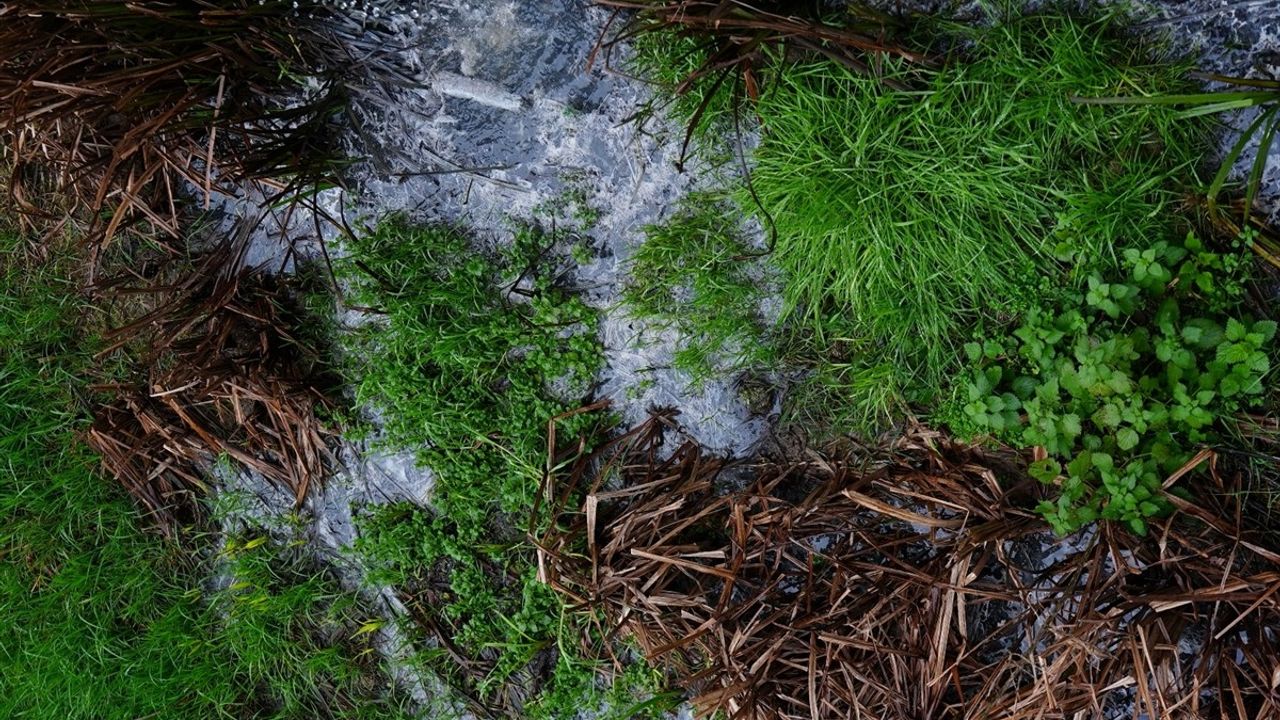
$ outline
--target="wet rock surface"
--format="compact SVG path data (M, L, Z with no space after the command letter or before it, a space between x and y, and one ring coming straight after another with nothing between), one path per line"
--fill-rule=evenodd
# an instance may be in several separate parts
M1203 72L1225 76L1280 80L1280 0L1157 0L1139 7L1138 16L1148 18L1137 26L1137 31L1169 38L1171 52L1189 54ZM1280 219L1280 144L1272 146L1257 201L1259 210L1265 213L1274 226ZM1238 139L1240 133L1257 115L1257 111L1246 111L1221 117L1226 126L1221 145L1224 155ZM1233 181L1243 182L1257 154L1258 141L1256 136L1232 170ZM1222 89L1226 85L1209 82L1209 89Z

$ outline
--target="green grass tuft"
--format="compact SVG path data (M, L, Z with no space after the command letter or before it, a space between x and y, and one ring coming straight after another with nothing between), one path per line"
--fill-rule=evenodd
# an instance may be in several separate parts
M209 596L200 589L203 565L192 560L204 544L180 545L144 531L145 522L117 484L97 473L97 460L78 439L89 423L83 408L91 356L97 345L83 323L85 308L70 278L73 266L59 259L38 264L23 262L19 241L0 232L0 402L0 624L0 717L63 720L132 720L138 718L407 718L388 698L392 695L375 659L349 637L361 615L332 582L312 575L281 574L269 546L239 551L222 566L241 584Z
M550 238L531 228L520 229L515 245L503 255L485 255L461 232L444 226L413 227L401 220L391 220L350 245L351 256L339 271L350 283L352 305L374 309L372 321L349 336L352 375L358 403L380 410L388 444L418 449L421 461L438 475L435 501L441 514L459 523L463 541L478 540L486 531L488 519L496 512L520 515L533 505L538 483L512 463L532 462L544 452L547 421L586 398L602 357L596 336L594 311L551 283L552 274L538 264Z
M1031 16L974 32L968 56L935 73L900 73L901 80L924 84L919 92L898 92L827 62L794 65L779 75L758 106L765 125L752 179L754 191L778 228L775 260L786 276L786 302L822 340L848 336L916 382L935 387L953 366L961 331L982 319L1009 317L1033 300L1040 269L1079 254L1106 256L1115 244L1147 244L1166 234L1178 198L1175 181L1193 173L1202 149L1198 124L1177 122L1172 114L1155 108L1127 108L1128 112L1108 112L1071 103L1071 95L1102 95L1127 87L1181 88L1184 66L1147 61L1139 44L1118 34L1112 19L1084 23L1054 16Z
M677 213L665 223L646 228L646 239L631 256L628 283L624 290L624 300L634 315L680 333L682 344L674 357L674 365L688 374L699 383L720 372L742 370L764 364L773 356L760 306L767 281L760 261L760 251L748 245L733 205L711 194L696 194L686 197Z

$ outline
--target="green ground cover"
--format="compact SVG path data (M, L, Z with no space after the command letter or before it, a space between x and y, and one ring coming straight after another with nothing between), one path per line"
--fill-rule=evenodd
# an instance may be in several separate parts
M415 226L395 218L351 243L339 274L349 287L349 304L371 310L369 321L344 338L358 404L375 409L383 426L382 445L413 449L436 478L430 511L399 504L374 509L363 523L357 550L375 568L376 578L402 589L426 628L437 627L469 660L462 664L449 647L421 648L417 659L480 706L540 719L570 717L582 708L598 707L613 692L612 712L627 718L641 699L625 700L654 683L648 671L638 666L610 690L598 687L595 666L578 647L579 621L537 577L537 565L526 532L536 504L546 461L547 422L585 402L602 359L593 310L555 282L570 261L558 237L527 225L516 228L513 243L486 251L474 237L444 225ZM600 418L586 413L558 423L561 439L588 434Z
M750 187L741 191L738 205L769 223L777 238L772 258L783 274L787 311L818 352L839 358L840 372L818 373L838 386L849 422L873 420L905 400L924 405L939 399L941 387L963 357L959 347L976 326L1004 322L1039 301L1040 278L1063 271L1071 283L1084 279L1069 269L1079 258L1115 257L1115 247L1150 245L1178 226L1175 208L1204 151L1205 126L1158 107L1101 108L1074 103L1071 98L1133 92L1175 92L1186 88L1186 63L1150 60L1153 48L1123 34L1117 15L1084 20L1053 14L1010 17L986 29L943 28L947 42L962 48L940 69L888 65L887 77L913 89L900 91L830 60L777 61L753 111L761 117L760 144L754 153ZM665 57L651 51L642 56L661 78L679 75L691 62L686 51Z
M1149 517L1164 515L1172 509L1161 493L1162 483L1190 461L1198 447L1219 441L1223 422L1263 403L1277 323L1252 317L1244 307L1245 285L1256 265L1238 246L1216 253L1191 234L1176 242L1161 241L1143 250L1125 249L1122 271L1091 271L1085 288L1062 287L1041 306L1028 311L1015 331L965 346L971 362L977 366L961 384L949 424L953 430L969 436L992 435L1020 447L1042 447L1048 456L1030 466L1033 477L1062 488L1057 500L1039 508L1058 532L1071 532L1100 518L1125 522L1133 531L1144 535Z
M703 382L715 374L764 367L776 360L761 307L769 280L762 261L762 250L751 247L739 222L726 200L711 194L695 194L687 197L673 216L666 221L646 228L645 239L631 257L623 299L632 314L679 335L680 343L673 360L675 366L688 374L696 382Z
M732 196L694 195L665 223L651 227L632 257L624 300L633 312L685 338L674 362L697 382L720 370L806 366L810 379L791 394L792 415L841 431L875 428L915 410L963 435L1046 449L1031 474L1062 490L1042 511L1061 532L1103 518L1122 521L1137 533L1166 509L1157 487L1202 445L1224 438L1225 421L1257 405L1270 378L1276 325L1244 307L1251 271L1242 250L1196 239L1181 206L1206 150L1207 124L1160 105L1087 106L1072 98L1186 92L1185 63L1151 59L1160 50L1124 34L1120 16L1080 18L1050 13L1004 19L985 29L934 26L926 34L955 52L938 68L885 66L900 91L833 61L777 56L752 110L761 119L750 184ZM597 707L617 718L652 716L670 704L658 675L637 661L601 682L606 642L539 580L528 528L548 521L537 511L547 458L547 422L588 402L602 359L594 311L562 283L573 267L564 236L521 224L496 248L456 228L392 219L350 242L338 268L348 306L366 312L367 323L341 334L346 377L384 447L413 449L436 478L431 508L398 504L368 510L355 551L404 598L420 635L413 662L445 678L474 709L533 718L566 718ZM0 713L6 717L395 718L406 712L380 670L368 612L330 578L261 536L184 536L180 544L151 535L124 494L101 477L76 436L85 429L93 336L67 265L23 263L15 238L5 237L0 268L0 693ZM741 231L744 212L766 224L787 310L780 327L765 327L759 313L765 275ZM702 61L689 39L657 34L643 41L639 60L658 80L676 84ZM710 102L697 147L717 160L708 131L725 131L734 104L723 94ZM593 439L604 418L582 413L557 422L560 440ZM687 121L711 90L697 83L672 109ZM216 590L205 578L212 570L227 576Z
M1159 108L1130 108L1125 113L1073 104L1072 95L1105 95L1136 87L1155 93L1183 88L1185 65L1148 62L1144 46L1118 34L1111 21L1077 22L1054 16L1030 16L969 33L973 47L942 71L902 80L923 85L919 91L899 92L828 62L801 64L779 73L758 106L765 123L752 180L755 192L779 229L775 258L786 279L785 299L819 341L843 337L864 350L868 368L895 368L889 376L907 399L929 403L957 364L960 340L975 326L1008 318L1039 303L1038 279L1082 258L1107 257L1123 246L1145 247L1169 233L1181 184L1193 176L1203 149L1200 124L1180 122Z
M246 538L212 564L231 577L226 590L207 590L202 578L211 565L211 539L194 536L179 545L151 532L123 491L97 472L97 461L78 439L87 426L87 380L95 343L84 323L87 311L71 277L78 266L69 259L27 263L19 239L5 234L0 239L0 430L0 676L0 716L11 718L101 719L172 718L393 718L403 716L387 698L389 688L356 631L365 615L325 577L281 558L268 542Z

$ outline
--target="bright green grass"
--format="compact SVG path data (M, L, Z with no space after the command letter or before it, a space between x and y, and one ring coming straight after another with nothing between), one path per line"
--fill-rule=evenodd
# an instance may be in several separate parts
M350 244L350 257L339 271L350 284L352 305L375 309L371 321L347 338L358 404L379 409L389 444L418 449L422 461L438 473L435 502L442 515L458 523L462 543L475 541L487 532L493 513L507 513L521 518L533 504L538 489L520 463L537 463L545 445L546 422L585 398L602 357L595 334L593 310L550 283L548 268L536 264L547 237L525 228L505 257L480 253L463 233L444 226L415 227L393 219Z
M748 121L735 121L734 110L750 106L732 80L728 79L717 88L713 82L695 82L685 85L686 79L701 69L708 53L695 37L678 35L670 32L647 32L639 35L632 41L632 54L629 67L657 88L653 99L645 108L640 118L646 122L654 115L664 115L675 119L682 134L675 142L684 142L683 133L688 133L690 154L714 166L734 161L734 156L730 151L736 134L751 128ZM697 124L689 127L700 107L702 113Z
M96 461L76 439L87 423L81 403L92 344L80 327L83 311L64 262L24 265L16 239L0 237L0 387L0 666L0 717L102 720L148 718L396 718L405 716L384 701L385 681L377 681L377 666L349 636L361 614L327 581L310 574L281 576L268 546L237 552L219 565L233 577L234 589L204 597L191 551L140 529L144 522L121 491L95 471Z
M1070 97L1182 91L1186 63L1149 60L1153 48L1121 34L1118 16L1089 19L1046 14L1006 19L987 29L947 28L945 35L964 46L938 71L889 66L887 73L917 90L897 92L828 60L779 62L754 109L762 121L760 145L755 152L750 191L739 192L739 203L776 227L775 262L782 272L789 319L818 352L835 358L819 375L855 416L878 416L907 399L924 405L937 397L960 356L958 347L975 326L1005 322L1037 302L1042 277L1081 258L1112 258L1115 246L1149 246L1176 226L1175 208L1204 151L1205 125L1156 107L1101 108L1073 103ZM641 57L663 78L691 62L683 53L662 58L650 48Z
M674 365L689 374L696 382L702 382L718 372L739 370L761 365L773 358L760 308L766 282L758 260L761 251L751 247L744 238L740 220L733 205L713 195L699 193L687 197L675 215L662 224L646 227L645 240L630 257L629 280L624 290L624 300L634 315L679 333L682 342L675 354Z
M1116 112L1071 103L1070 96L1115 94L1126 88L1171 91L1181 87L1184 65L1148 63L1138 43L1118 37L1108 21L1083 23L1050 16L1032 16L973 33L972 58L923 77L928 85L917 93L895 92L829 62L796 65L778 75L758 108L766 124L752 180L757 194L779 228L776 261L787 277L786 300L821 335L843 334L865 341L868 350L932 385L951 368L962 329L978 320L1015 314L1034 298L1039 269L1070 252L1106 256L1117 245L1148 245L1166 234L1176 201L1175 182L1192 174L1203 150L1196 125L1176 122L1171 113L1148 107Z
M635 689L653 685L650 675L630 673L608 691L599 684L595 664L577 647L578 620L537 577L534 552L525 535L545 467L548 420L585 402L602 357L596 334L594 311L554 282L567 263L553 237L532 227L519 227L513 245L487 254L465 233L440 225L417 227L395 218L353 242L339 272L350 288L350 304L373 310L368 323L346 337L349 370L359 404L377 410L387 445L417 450L419 460L435 474L431 511L401 505L377 508L363 521L357 549L384 582L438 599L419 608L453 636L448 639L486 668L482 677L460 674L457 661L443 650L420 649L416 660L463 692L493 706L518 693L521 718L568 718L613 698L615 717L639 717L623 699ZM600 419L582 415L558 424L562 439L570 440ZM528 675L536 658L550 658L552 670Z

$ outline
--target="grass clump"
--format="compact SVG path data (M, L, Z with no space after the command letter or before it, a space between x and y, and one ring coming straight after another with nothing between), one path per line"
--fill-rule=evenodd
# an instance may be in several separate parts
M986 28L942 27L941 39L957 49L951 62L935 69L885 60L881 77L870 77L831 59L800 60L774 55L771 78L754 105L763 125L749 184L738 194L741 207L754 209L777 238L772 258L782 273L787 314L817 353L832 357L839 370L820 373L818 393L843 398L845 421L872 420L907 401L922 405L935 401L957 363L965 337L978 324L1006 322L1039 301L1039 278L1096 256L1116 260L1115 247L1149 247L1175 227L1180 186L1201 158L1206 125L1157 106L1096 107L1075 103L1072 98L1109 96L1137 87L1153 93L1186 90L1185 63L1151 59L1158 49L1124 34L1119 14L1083 18L1064 12L1005 17ZM640 58L658 76L681 73L688 62L686 54L650 52ZM1067 271L1071 282L1083 282L1083 275Z
M1052 302L1028 312L1012 336L965 346L975 368L960 390L958 427L990 434L1017 446L1042 448L1045 456L1030 467L1033 476L1062 490L1056 501L1043 503L1040 509L1056 530L1064 534L1101 518L1125 522L1135 533L1146 533L1147 520L1173 509L1161 491L1163 481L1191 461L1197 446L1215 439L1219 422L1261 402L1276 330L1275 321L1257 321L1240 311L1250 257L1208 250L1193 234L1181 242L1159 242L1148 248L1123 250L1122 271L1098 270L1089 273L1086 287L1058 289Z
M202 565L191 558L205 547L194 539L189 547L143 531L144 522L121 488L96 472L97 460L79 440L89 426L87 376L99 346L72 277L74 266L61 256L41 262L25 262L20 239L0 233L0 410L0 608L0 716L10 718L93 719L252 717L258 718L399 717L387 703L388 686L361 642L352 642L350 622L359 617L332 582L316 579L267 573L267 549L261 541L246 541L224 567L237 581L210 596L201 590Z
M775 260L784 273L786 302L821 339L846 336L900 371L903 386L937 387L954 364L962 331L980 319L1008 317L1033 303L1041 269L1077 255L1107 256L1115 245L1145 246L1164 236L1176 202L1175 181L1192 172L1200 154L1199 129L1155 108L1128 108L1129 112L1109 113L1072 103L1072 95L1097 95L1128 87L1176 89L1183 85L1183 65L1148 61L1145 47L1119 34L1114 16L1088 22L1049 14L1006 19L993 28L973 31L967 57L935 72L914 71L902 77L921 89L897 92L830 62L796 64L783 71L758 105L765 124L752 179L755 194L778 230Z
M679 332L683 343L674 356L674 365L700 383L721 369L739 370L765 363L771 356L765 324L759 310L764 293L760 264L751 261L761 254L748 243L731 204L710 194L697 194L687 197L675 215L665 223L646 227L646 240L631 257L630 278L622 296L635 316L653 321L657 326Z
M1087 98L1086 102L1109 105L1161 105L1181 107L1183 116L1192 117L1254 109L1256 114L1224 157L1214 178L1207 188L1207 200L1211 210L1217 210L1217 202L1231 169L1256 138L1257 144L1244 189L1243 207L1246 221L1254 210L1253 201L1258 195L1270 150L1280 129L1280 80L1256 78L1232 77L1213 74L1208 75L1196 73L1199 78L1225 84L1231 89L1180 95L1138 95L1123 97Z
M440 650L420 652L419 659L446 677L480 710L534 717L570 717L598 693L593 667L580 658L573 642L561 638L569 619L554 594L537 580L535 557L524 533L536 503L546 457L547 421L585 402L602 357L595 331L595 312L555 282L567 264L554 250L556 238L531 227L520 227L511 246L484 253L468 235L447 226L416 227L394 218L353 243L339 274L350 284L352 305L370 309L374 317L348 339L357 400L380 414L387 444L414 449L436 477L431 512L396 506L377 509L363 524L359 551L404 593L416 620L446 642ZM566 438L586 433L597 418L581 415L559 423Z

